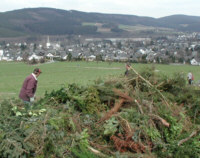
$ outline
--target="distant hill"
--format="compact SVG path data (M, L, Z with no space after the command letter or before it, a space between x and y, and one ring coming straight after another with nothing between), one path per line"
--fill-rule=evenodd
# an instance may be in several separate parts
M162 17L164 18L159 18L158 20L161 25L166 27L167 26L171 28L174 28L181 31L187 31L200 32L200 16L195 16L179 15L171 15L173 16Z
M194 16L178 15L174 15L166 17L156 19L156 18L136 16L134 15L108 14L82 12L73 10L69 11L57 9L49 8L28 8L26 9L17 10L1 13L0 14L0 37L7 37L29 35L33 34L46 35L58 35L71 34L92 35L96 35L106 33L116 33L120 34L131 30L135 30L136 26L140 26L150 28L158 27L174 29L181 31L200 31L200 17Z

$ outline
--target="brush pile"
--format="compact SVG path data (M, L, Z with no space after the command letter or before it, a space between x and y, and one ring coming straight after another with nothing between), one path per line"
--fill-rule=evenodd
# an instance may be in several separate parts
M44 158L47 157L79 157L83 158L104 157L125 157L129 158L140 157L166 157L170 158L187 157L200 158L200 129L199 125L200 121L200 103L199 92L192 87L187 87L184 74L176 74L171 78L158 74L152 69L147 68L146 70L139 73L132 68L132 71L125 77L112 78L106 81L97 80L94 84L87 87L83 87L73 84L45 94L45 97L40 100L29 109L24 108L23 104L18 100L6 100L0 104L0 157L5 158L9 157L13 158L30 157Z

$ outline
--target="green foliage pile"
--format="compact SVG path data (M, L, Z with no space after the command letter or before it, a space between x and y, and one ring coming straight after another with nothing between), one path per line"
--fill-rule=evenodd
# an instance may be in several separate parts
M200 143L199 126L200 120L199 116L200 112L200 100L198 96L198 91L192 87L188 87L182 74L176 74L170 78L155 73L154 69L146 69L140 73L146 80L145 82L139 75L130 72L128 76L109 79L108 81L96 81L95 84L86 87L82 87L76 84L71 84L61 88L59 90L46 93L44 97L29 108L25 107L19 100L12 99L6 100L0 104L0 157L10 157L14 158L25 157L36 157L40 158L47 157L79 157L83 158L104 157L176 157L200 157ZM123 99L123 103L117 111L111 113L120 99ZM125 142L131 142L135 144L134 148L131 146L125 146ZM102 118L109 113L109 117L102 121ZM146 150L140 150L142 146ZM121 93L116 93L116 89Z

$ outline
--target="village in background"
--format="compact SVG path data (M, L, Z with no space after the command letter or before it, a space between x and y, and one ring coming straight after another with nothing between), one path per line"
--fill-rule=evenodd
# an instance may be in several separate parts
M30 42L25 41L21 42L12 41L10 42L0 41L0 61L10 61L26 62L30 64L58 61L114 61L123 62L146 63L159 63L168 64L172 63L179 64L183 64L200 65L200 34L195 32L191 33L186 33L179 35L168 36L164 36L153 38L88 38L80 35L76 36L70 36L62 37L62 39L58 37L45 36L40 41Z

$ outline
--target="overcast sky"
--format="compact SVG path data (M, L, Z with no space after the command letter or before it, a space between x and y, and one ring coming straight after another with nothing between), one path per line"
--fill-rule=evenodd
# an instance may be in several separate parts
M200 16L200 0L0 0L0 12L10 11L13 10L25 8L46 7L61 9L68 10L75 10L89 12L109 13L126 14L142 16L157 17L155 18L166 16L177 14L182 14L189 15Z

